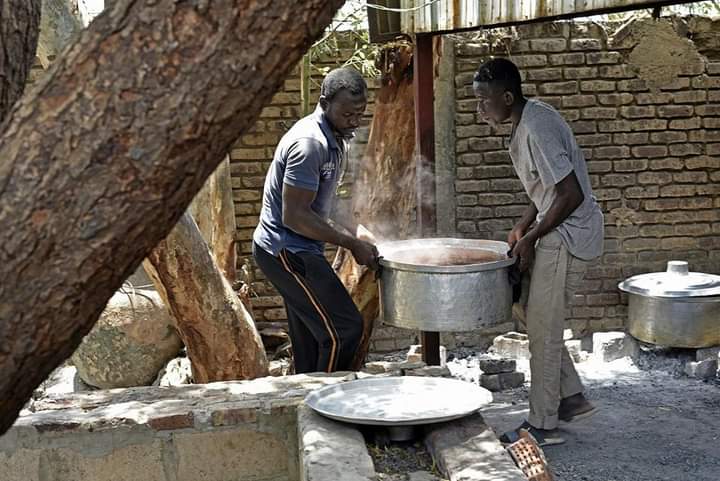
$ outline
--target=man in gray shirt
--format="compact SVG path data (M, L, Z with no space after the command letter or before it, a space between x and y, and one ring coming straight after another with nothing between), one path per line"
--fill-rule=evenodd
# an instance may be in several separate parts
M491 125L511 120L512 128L509 150L513 165L531 201L523 216L508 235L508 242L521 270L530 276L525 288L525 319L530 345L531 390L529 419L516 430L503 434L501 441L512 442L517 439L519 429L528 429L542 446L565 442L556 432L558 421L570 422L592 415L597 409L583 396L583 387L564 344L563 336L565 312L583 278L589 261L601 256L603 247L603 215L593 195L584 157L568 124L554 108L540 101L525 98L522 93L520 73L515 65L507 59L497 58L482 64L474 76L473 88L478 100L478 113Z
M334 228L328 221L335 198L338 181L346 159L347 143L359 125L367 103L367 86L361 75L353 69L337 69L330 72L323 81L319 103L314 113L298 121L281 139L266 177L260 220L253 237L253 254L258 266L282 296L285 302L296 373L344 370L349 368L358 346L362 332L362 318L348 293L323 255L326 241L349 249L358 263L376 267L378 253L373 245Z

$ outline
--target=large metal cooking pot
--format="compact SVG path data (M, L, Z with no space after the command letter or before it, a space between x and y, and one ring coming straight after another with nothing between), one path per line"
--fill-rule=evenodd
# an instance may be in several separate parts
M507 256L508 244L504 242L485 240L438 238L387 242L379 245L382 269L380 284L381 311L385 323L391 326L426 331L469 331L505 322L511 319L512 293L508 278L508 269L515 261Z
M628 294L628 332L637 339L653 344L670 347L699 348L720 345L720 276L689 271L687 261L669 261L666 272L636 275L620 283L619 288Z

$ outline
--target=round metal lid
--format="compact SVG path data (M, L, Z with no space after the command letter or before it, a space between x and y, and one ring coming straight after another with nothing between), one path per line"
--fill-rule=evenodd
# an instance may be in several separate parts
M341 421L357 424L396 426L426 424L445 421L462 417L471 414L492 401L492 394L487 390L474 384L453 379L411 376L400 377L369 378L323 387L308 394L304 401L314 410L327 417Z
M689 272L688 263L684 261L668 261L666 272L660 272L636 275L620 283L618 287L623 291L646 296L671 298L720 296L720 276L716 275L694 272Z

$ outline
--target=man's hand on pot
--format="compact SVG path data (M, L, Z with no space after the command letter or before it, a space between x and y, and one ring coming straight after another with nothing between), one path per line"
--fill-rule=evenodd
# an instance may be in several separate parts
M512 257L519 257L520 259L519 268L521 272L528 270L533 260L535 252L535 240L528 236L524 236L515 242L511 252Z
M356 262L361 265L366 266L373 270L377 270L379 266L378 261L379 254L377 248L371 243L358 239L356 239L350 249Z

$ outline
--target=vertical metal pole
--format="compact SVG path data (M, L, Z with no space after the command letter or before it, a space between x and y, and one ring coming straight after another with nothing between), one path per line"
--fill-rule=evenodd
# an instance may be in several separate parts
M434 119L433 54L433 36L429 34L417 34L415 41L415 49L413 61L414 71L415 125L416 147L416 161L417 175L416 179L417 197L417 229L420 237L432 236L436 231L435 151ZM423 332L421 334L423 349L422 356L427 365L440 365L439 332Z
M417 34L415 42L415 49L413 61L414 75L415 118L417 185L417 211L418 233L421 237L432 236L436 231L436 200L435 177L435 136L434 131L433 36L429 34Z

